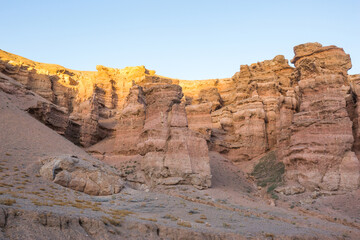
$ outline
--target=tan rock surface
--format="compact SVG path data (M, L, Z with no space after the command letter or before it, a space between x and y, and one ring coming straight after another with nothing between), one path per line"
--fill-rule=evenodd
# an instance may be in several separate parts
M96 72L75 71L56 65L39 63L2 51L0 53L0 72L12 77L49 101L30 105L28 112L76 144L87 147L93 155L106 162L121 168L128 179L140 183L192 183L190 175L204 173L199 184L205 186L209 175L206 165L206 141L210 150L217 151L227 158L249 169L257 158L271 150L276 151L278 160L286 164L286 180L290 186L300 185L308 189L320 188L326 190L356 189L358 178L356 158L360 157L359 102L359 75L348 76L347 71L351 66L350 58L342 49L335 46L324 47L317 42L295 46L294 69L282 55L250 65L241 65L240 71L231 78L190 81L169 78L158 75L142 66L121 69L109 68L99 65ZM4 91L16 91L3 84ZM195 155L192 145L199 149ZM351 178L345 181L347 175ZM163 179L154 182L156 178Z
M150 83L145 84L143 88L136 85L131 89L117 125L115 136L91 147L89 150L95 154L106 155L102 160L106 162L118 166L130 159L136 159L140 164L136 170L136 177L130 175L129 179L136 182L151 185L163 184L167 185L172 184L191 184L200 188L209 187L211 177L210 172L208 152L206 141L197 134L188 129L187 117L185 109L185 105L181 100L183 95L181 89L178 85L158 83ZM128 171L131 175L134 171ZM139 173L141 170L144 174Z
M224 107L216 111L212 112L212 118L214 131L212 141L211 148L216 151L222 152L225 156L234 161L246 161L262 154L268 150L276 147L278 139L279 130L278 126L284 117L280 116L281 101L288 90L291 90L290 85L290 75L294 69L288 65L286 58L285 60L283 56L276 56L273 60L269 60L248 66L242 65L240 71L233 76L232 81L232 92L225 97L221 96L224 101Z
M155 72L147 69L143 66L132 67L128 67L121 69L108 68L101 65L97 66L97 72L79 71L68 69L58 65L40 63L0 50L0 71L15 79L41 96L59 106L64 108L66 112L66 124L59 130L57 125L52 125L51 122L46 122L46 119L53 118L55 122L58 116L52 116L53 112L49 109L37 110L36 115L37 117L75 143L79 145L87 147L92 145L109 136L113 129L109 128L100 124L102 120L112 119L122 108L127 95L134 82L142 82L145 78L153 76Z
M339 167L344 160L344 164L359 164L356 156L351 152L354 141L352 129L352 122L349 116L346 105L346 100L350 93L350 88L346 72L351 66L350 57L341 49L334 46L324 47L317 43L310 43L297 46L294 48L295 56L292 60L296 67L294 74L295 81L298 81L299 88L300 102L299 111L294 114L288 151L287 156L283 159L286 166L286 177L288 182L294 181L299 183L307 188L312 189L318 188L326 190L338 190L341 178L346 178L345 170L339 173ZM349 182L343 182L342 188L350 188L355 189L359 186Z
M116 171L107 166L103 166L92 164L79 158L76 156L67 156L65 155L41 160L42 167L40 169L40 174L46 179L62 186L66 187L92 195L110 195L119 193L123 187L124 183Z

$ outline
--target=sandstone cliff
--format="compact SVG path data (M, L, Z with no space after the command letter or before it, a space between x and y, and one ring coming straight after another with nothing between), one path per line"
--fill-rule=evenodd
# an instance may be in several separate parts
M123 169L124 177L135 184L192 184L200 188L209 187L211 178L208 154L208 149L218 152L235 163L246 164L252 162L270 151L276 151L277 161L285 163L285 183L289 186L299 186L309 190L350 190L359 188L360 174L359 156L360 152L359 108L358 103L360 76L348 76L346 71L352 67L350 57L342 49L335 46L324 47L318 43L307 43L295 47L294 67L290 66L285 58L280 55L268 60L249 65L242 65L239 70L232 78L197 81L178 80L157 75L143 66L118 69L97 66L97 72L84 72L71 70L57 65L38 63L0 50L0 71L13 78L49 101L40 103L27 109L35 117L73 142L87 148L93 155L106 162Z
M293 116L293 120L290 129L290 138L283 161L286 166L286 176L288 182L293 181L309 188L318 188L328 190L349 189L356 189L359 185L359 161L353 150L354 145L353 124L352 120L355 104L346 71L351 68L350 56L344 53L343 49L334 46L322 47L319 43L298 45L294 48L295 56L292 62L297 66L292 76L298 85L298 93L300 101L299 109Z

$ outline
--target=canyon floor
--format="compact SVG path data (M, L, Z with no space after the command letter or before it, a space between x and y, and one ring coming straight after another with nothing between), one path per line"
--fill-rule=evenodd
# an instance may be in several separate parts
M0 92L0 239L360 239L360 189L346 193L338 192L334 195L330 192L320 192L316 195L308 193L289 196L279 194L279 200L268 198L265 189L259 188L236 166L216 152L209 152L212 177L212 186L204 191L186 185L163 186L145 191L137 190L128 185L119 193L111 196L92 196L66 188L43 179L39 174L39 160L47 157L68 154L94 162L98 161L83 150L41 123L24 111L37 95L21 96Z

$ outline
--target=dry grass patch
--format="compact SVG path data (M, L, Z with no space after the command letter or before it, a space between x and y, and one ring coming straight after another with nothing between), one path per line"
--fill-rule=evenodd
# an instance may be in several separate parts
M13 185L4 183L0 183L0 187L15 187Z
M265 233L265 237L268 238L274 239L273 238L275 237L274 234L269 233Z
M223 227L226 228L231 228L231 225L227 223L223 223Z
M97 206L100 204L96 203L93 203L89 201L81 200L75 200L75 202L69 201L65 199L54 199L52 195L51 198L48 200L51 200L53 205L62 206L68 206L73 207L79 209L90 209L94 211L99 211L103 210L99 207Z
M200 219L205 220L208 218L204 215L202 215L201 214Z
M32 202L34 205L39 206L48 206L52 207L54 205L46 202L41 202L35 199L33 199Z
M138 219L149 221L157 222L157 219L153 218L145 218L141 217Z
M190 228L192 227L191 223L183 220L178 220L177 225L185 227Z
M16 200L14 199L0 199L0 205L4 205L11 206L15 203L16 203Z
M169 219L172 221L177 221L178 219L179 218L170 214L167 214L162 218Z
M117 219L110 218L105 216L104 217L103 215L102 220L104 223L105 224L107 225L110 224L114 226L121 226L121 221L120 221Z
M109 211L107 211L105 212L111 215L116 218L123 217L125 217L129 215L134 214L134 212L126 210L120 209L112 209Z
M30 194L40 196L41 194L41 193L37 191L33 191L31 192L27 192Z
M73 202L67 201L68 205L79 209L90 209L94 211L100 211L101 209L101 208L97 206L100 204L96 203L93 203L89 201L83 201L82 203L80 199L80 202L76 202L76 199L75 202Z

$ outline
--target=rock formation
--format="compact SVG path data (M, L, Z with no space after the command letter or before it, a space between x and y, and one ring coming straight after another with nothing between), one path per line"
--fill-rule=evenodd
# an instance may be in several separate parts
M293 181L311 189L318 188L331 191L341 189L358 189L360 171L358 159L353 151L354 139L351 118L347 107L348 101L352 101L351 89L347 77L347 70L351 68L351 63L349 55L345 54L343 50L334 46L324 47L316 43L298 45L294 48L295 56L292 61L296 68L293 74L294 80L297 81L300 101L299 111L294 114L291 128L291 135L286 155L283 160L287 168L286 177L288 182Z
M249 160L264 153L268 150L276 147L277 139L277 123L280 117L279 113L280 109L280 100L290 89L290 81L289 77L293 70L288 64L286 59L282 56L276 56L273 60L269 60L248 66L242 65L240 71L233 76L232 80L233 84L232 93L225 100L226 103L224 107L211 113L214 126L212 148L223 153L230 159L236 162Z
M66 187L92 195L109 195L119 193L122 188L124 183L119 175L115 170L107 166L101 166L92 164L87 161L80 159L76 156L61 156L50 158L40 160L42 165L40 169L40 174L46 179L62 186Z
M208 151L206 141L198 134L188 129L187 119L185 109L185 103L181 101L183 94L179 85L163 83L149 83L141 87L136 85L132 87L119 118L116 128L116 133L115 137L99 143L89 148L89 151L95 154L104 161L114 165L118 165L129 159L133 159L139 161L140 165L135 171L128 171L131 175L128 180L138 183L146 183L149 185L163 184L167 185L171 184L184 183L191 184L199 188L210 187L210 171Z
M350 190L359 188L360 170L359 160L360 150L359 109L360 75L349 76L346 71L351 68L350 58L342 49L335 46L324 47L317 42L295 46L294 69L283 56L279 55L270 60L242 66L232 78L197 81L188 81L168 78L157 75L143 66L118 69L97 66L97 72L82 72L72 70L56 65L38 63L0 50L0 71L18 81L47 100L27 109L29 113L73 142L87 148L90 153L105 162L122 169L123 176L130 182L149 185L182 183L204 188L210 186L210 172L208 150L216 151L235 163L246 164L252 162L270 151L276 152L277 160L285 163L285 193L297 192L290 189L323 190Z
M189 183L197 187L209 187L211 178L210 171L208 151L206 141L193 131L189 130L187 120L185 108L185 103L181 101L182 97L181 87L177 85L150 84L144 88L144 93L147 105L145 122L143 131L141 134L141 141L138 145L140 154L144 156L142 167L145 172L149 176L155 176L151 180L160 181L165 184Z

